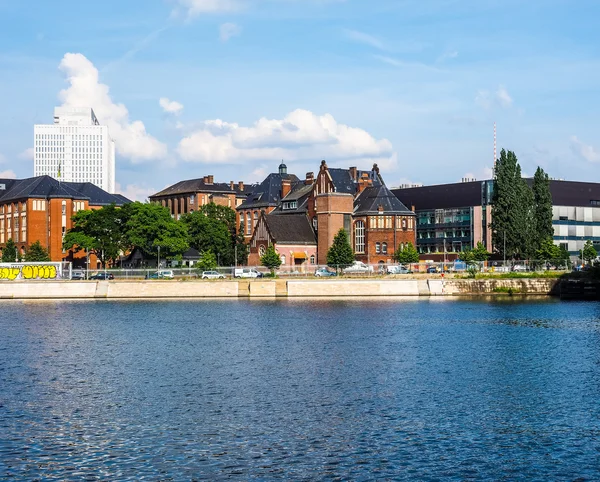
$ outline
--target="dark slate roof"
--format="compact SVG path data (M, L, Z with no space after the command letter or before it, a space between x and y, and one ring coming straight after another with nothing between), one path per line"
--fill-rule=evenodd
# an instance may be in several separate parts
M206 183L203 178L196 179L184 180L168 187L157 193L150 196L151 198L181 194L190 194L198 192L225 193L231 194L233 192L240 197L245 196L249 193L246 186L243 191L240 190L238 184L234 182L233 191L229 183Z
M308 210L308 200L312 192L313 187L313 183L306 185L303 180L293 184L290 192L279 204L272 212L274 214L283 214L306 213ZM290 201L297 201L297 206L293 209L283 209L283 204Z
M367 173L368 178L372 180L373 186L379 186L383 184L382 180L379 174L375 170L367 171L357 170L357 180L355 181L352 177L349 169L337 168L327 168L331 177L337 193L343 193L356 194L358 187L358 180L362 178L363 174Z
M252 208L259 208L277 205L281 199L282 183L282 179L290 179L293 184L300 181L294 174L288 174L270 173L262 183L252 190L252 194L249 195L237 209L240 210Z
M132 202L122 195L118 194L118 195L108 193L96 185L88 182L82 183L66 182L62 184L67 184L89 199L89 204L96 206L101 206L113 204L120 206Z
M476 206L482 206L482 181L466 182L398 189L393 189L392 192L405 206L414 206L416 211L426 210L458 208Z
M556 206L574 206L583 207L592 205L591 201L600 201L600 183L581 182L554 180L550 180L550 189L552 197L552 204Z
M270 214L265 216L265 221L271 235L276 243L314 245L317 243L315 234L306 215L305 214L279 215Z
M107 205L113 203L120 206L130 201L122 196L115 196L90 183L81 183L61 182L49 176L39 176L20 180L14 180L10 183L6 183L0 179L0 184L6 184L6 190L0 190L0 202L7 202L30 198L63 198L83 200L88 200L91 205Z
M383 214L400 214L405 215L414 214L384 185L382 184L378 186L367 187L358 195L354 202L354 215L358 215L379 214L379 206L383 206Z

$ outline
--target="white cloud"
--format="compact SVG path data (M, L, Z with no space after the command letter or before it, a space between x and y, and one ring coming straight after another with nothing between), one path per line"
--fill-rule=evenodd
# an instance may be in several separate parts
M500 85L497 91L496 92L496 98L502 107L509 107L513 104L513 100L504 86Z
M600 162L600 153L591 145L586 144L580 141L575 135L571 136L570 141L572 151L580 157L588 161L593 163Z
M3 171L0 171L0 178L7 179L16 179L17 177L14 171L12 170L7 170Z
M227 42L231 38L235 36L239 36L242 30L239 26L234 23L225 23L220 26L219 30L220 36L220 40L223 42Z
M504 86L500 85L496 91L493 95L487 90L479 90L475 97L475 102L481 107L486 110L488 110L494 106L499 106L504 108L508 108L512 106L513 102L512 98Z
M243 8L243 2L240 0L176 0L177 6L173 12L174 15L180 15L182 11L188 18L192 18L202 14L216 13L237 11Z
M117 151L120 155L130 159L133 163L137 163L166 156L167 150L165 145L147 133L143 121L130 121L128 109L122 104L115 104L109 94L109 87L99 82L98 70L83 54L66 53L60 64L60 68L66 75L70 86L60 92L59 97L64 106L93 108L100 122L108 126L110 134L115 141Z
M33 160L34 158L34 152L35 152L33 147L31 147L26 149L19 154L19 158L27 160Z
M180 114L184 107L182 104L176 101L172 101L165 97L159 99L159 104L163 110L167 113L173 114L177 115Z
M458 51L454 50L450 51L447 51L441 54L436 61L438 62L442 62L447 60L454 59L458 57Z
M383 42L377 38L369 34L360 31L344 29L344 33L347 38L355 41L361 43L371 46L380 50L387 50Z
M132 201L136 201L145 202L149 196L158 192L155 189L145 185L129 184L124 187L119 183L117 181L115 192L121 194Z
M187 162L221 164L241 164L257 161L269 161L283 159L287 161L315 160L324 159L331 163L351 161L364 164L376 162L384 169L396 165L397 158L388 139L376 139L366 131L339 123L329 114L319 116L307 110L298 109L288 114L282 119L271 119L261 118L250 127L245 127L217 119L204 122L203 126L182 139L178 146L177 151L181 158Z

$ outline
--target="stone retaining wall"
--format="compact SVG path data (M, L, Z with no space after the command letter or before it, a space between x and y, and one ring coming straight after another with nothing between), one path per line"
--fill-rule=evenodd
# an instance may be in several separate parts
M0 299L84 299L88 298L121 299L193 298L284 297L325 297L338 296L351 297L396 296L432 296L492 294L499 291L511 289L514 293L533 294L555 294L559 281L555 279L455 279L443 281L439 279L383 279L361 280L352 279L302 280L280 280L176 281L128 281L124 280L110 281L14 281L0 282Z

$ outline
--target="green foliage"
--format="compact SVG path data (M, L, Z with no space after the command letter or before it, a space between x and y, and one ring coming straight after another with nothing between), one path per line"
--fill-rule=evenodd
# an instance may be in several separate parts
M205 214L201 210L187 214L182 217L182 221L185 225L187 229L189 245L201 252L211 251L220 261L223 265L233 265L234 259L234 255L233 251L234 247L232 235L226 223L216 217L211 217Z
M536 258L540 261L546 261L551 263L555 265L563 264L568 261L569 257L569 253L565 249L558 246L554 244L552 237L547 237L541 241L540 246L536 253Z
M134 202L126 205L122 208L124 235L124 239L130 248L136 247L149 256L158 256L159 246L161 258L173 259L185 252L189 247L187 236L186 224L179 222L172 218L168 209L158 204Z
M68 250L72 249L76 252L83 250L96 255L104 265L109 260L115 261L123 250L127 248L126 233L124 228L125 220L124 216L127 212L123 208L119 209L113 204L97 210L78 211L72 218L73 226L66 234L63 240L63 249Z
M582 257L585 262L589 264L596 258L598 257L598 254L591 240L587 240L582 251Z
M475 248L468 248L464 250L460 253L459 259L466 263L469 266L474 264L478 262L488 261L487 260L491 254L487 250L482 242L478 242Z
M542 242L548 238L552 238L554 233L552 222L552 198L550 190L550 183L548 175L539 166L534 174L532 189L534 197L534 215L535 229L534 234L537 246L541 246Z
M417 250L411 242L404 246L399 246L393 256L394 260L402 264L419 263L419 255Z
M342 227L335 236L332 244L327 253L327 265L336 269L336 271L340 268L344 268L350 266L354 263L355 257L353 250L350 244L347 232Z
M479 271L479 267L473 260L470 265L469 263L466 271L468 279L469 278L475 278L477 274Z
M217 220L225 224L228 230L234 235L236 231L236 214L234 210L228 207L218 205L212 202L204 205L199 209L199 212L203 213L209 218Z
M274 274L275 269L279 268L282 263L281 259L279 255L275 250L274 245L270 244L264 254L260 259L261 265L267 267L271 271L271 275L275 275Z
M215 270L217 267L217 260L214 254L210 249L201 253L201 258L196 266L198 271L204 271Z
M2 262L6 263L17 262L17 249L15 244L12 238L9 238L6 243L5 247L2 252Z
M42 246L39 240L38 240L31 244L25 253L24 260L27 262L46 262L51 261L48 251L44 248Z
M238 265L242 264L243 265L247 263L249 252L249 244L245 243L243 231L243 227L241 224L239 228L235 237L235 251L234 253L235 257L234 261L236 261Z

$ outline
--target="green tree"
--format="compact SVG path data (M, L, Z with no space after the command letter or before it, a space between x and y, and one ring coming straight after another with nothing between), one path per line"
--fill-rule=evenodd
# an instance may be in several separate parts
M198 271L206 271L215 270L217 267L217 260L214 254L210 249L201 253L201 257L198 263L197 262L197 267Z
M243 231L243 227L241 224L235 236L235 245L234 250L235 260L239 266L241 263L242 265L246 264L249 254L249 245L245 241Z
M217 256L222 265L233 265L234 261L234 247L232 235L226 223L216 217L211 217L205 214L201 210L187 214L182 217L182 221L185 225L187 230L189 245L201 252L205 252L210 251Z
M470 247L463 249L459 254L459 259L464 262L467 266L475 264L475 259L474 250Z
M124 241L131 249L136 247L148 256L157 257L159 248L161 257L168 259L175 259L183 254L189 247L187 236L186 224L172 218L168 209L158 204L134 202L121 207L124 233Z
M535 252L535 242L532 237L535 229L534 218L534 196L532 191L521 176L521 169L516 156L513 152L502 149L500 157L496 162L494 189L492 199L492 239L495 252L499 255L514 259L525 259Z
M116 261L122 251L127 248L124 214L128 212L123 208L118 208L113 204L97 210L88 210L78 211L72 218L73 226L66 234L63 240L63 249L68 250L72 249L76 252L82 250L94 255L105 265L108 260Z
M565 248L557 246L553 241L553 238L550 236L541 241L540 246L536 253L537 260L550 263L556 266L565 264L569 259L569 253Z
M477 242L476 246L472 251L474 261L483 262L489 260L487 259L491 256L491 252L490 254L485 247L482 242Z
M42 246L39 240L38 240L31 244L25 254L24 258L26 262L46 262L51 261L48 251L44 248Z
M2 252L2 263L11 263L16 262L17 258L17 249L15 244L11 237L9 238L6 243L5 247Z
M350 266L354 263L355 255L349 241L347 232L342 227L335 236L332 244L327 253L327 265L336 269L336 273L340 269Z
M582 253L582 257L585 262L589 264L598 257L598 253L593 244L591 240L587 240L583 248Z
M400 263L404 264L417 263L419 262L419 254L417 250L412 243L409 242L405 245L400 245L397 249L393 256L393 259Z
M282 263L281 258L275 250L274 245L270 244L264 254L260 259L261 265L267 267L271 272L271 276L274 276L275 269L279 268Z
M552 198L550 188L550 181L548 175L538 166L533 179L532 189L534 198L534 234L536 245L536 249L540 249L542 242L553 237L554 231L552 224Z

